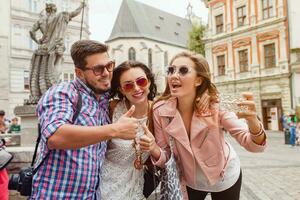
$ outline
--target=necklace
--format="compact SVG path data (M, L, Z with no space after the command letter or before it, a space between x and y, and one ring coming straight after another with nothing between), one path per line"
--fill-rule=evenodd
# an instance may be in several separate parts
M147 101L147 112L139 122L138 132L141 132L136 134L136 137L132 145L135 151L135 159L133 164L136 169L141 170L143 167L142 155L142 151L140 149L140 144L139 146L140 137L144 134L140 134L144 131L141 130L143 129L142 127L144 118L147 116L150 110L150 103L151 102ZM146 125L148 125L148 120L147 118Z

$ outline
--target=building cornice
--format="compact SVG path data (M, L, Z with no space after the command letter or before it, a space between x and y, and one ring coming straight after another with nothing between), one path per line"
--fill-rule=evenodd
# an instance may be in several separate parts
M213 36L209 38L204 38L204 41L205 43L218 41L229 38L237 36L240 36L241 34L257 30L262 28L266 28L276 24L283 23L285 22L287 18L285 17L282 18L274 20L268 22L253 26L243 29L238 30L228 33L224 33L223 35L217 36Z
M247 83L255 81L260 81L271 80L283 78L289 78L291 74L292 73L282 73L284 74L270 75L258 77L254 77L242 79L226 81L219 82L215 82L216 86L224 86L233 84L242 83ZM217 79L217 77L214 78Z

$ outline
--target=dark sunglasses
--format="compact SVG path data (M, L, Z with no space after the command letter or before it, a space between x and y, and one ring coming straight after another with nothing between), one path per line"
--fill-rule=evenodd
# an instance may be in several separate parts
M85 68L82 70L92 70L95 75L97 76L103 74L105 67L108 72L112 72L115 66L115 61L111 61L109 62L105 65L97 65L91 68Z
M126 92L130 92L134 89L135 85L135 84L140 87L143 88L145 88L148 84L148 79L144 77L142 77L137 79L136 78L135 82L126 82L121 86L125 93Z
M192 70L189 67L185 66L175 67L177 66L169 66L167 69L167 75L169 76L175 74L177 72L180 76L184 76Z

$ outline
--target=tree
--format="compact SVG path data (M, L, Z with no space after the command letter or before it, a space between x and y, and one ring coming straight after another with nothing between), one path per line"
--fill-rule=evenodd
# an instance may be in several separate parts
M206 26L201 23L192 23L192 28L190 32L189 33L189 50L202 54L204 57L205 53L205 45L203 41L204 34Z

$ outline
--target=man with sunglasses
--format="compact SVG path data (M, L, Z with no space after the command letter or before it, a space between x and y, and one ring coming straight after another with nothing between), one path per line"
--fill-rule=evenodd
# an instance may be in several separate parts
M106 149L106 141L113 138L130 139L134 139L138 125L138 120L130 117L134 111L134 106L114 124L110 124L108 104L109 90L111 86L112 72L115 65L114 61L109 58L107 51L107 46L92 40L82 40L73 44L71 50L71 55L75 66L75 70L77 78L74 81L57 85L49 89L40 100L37 109L39 120L41 127L41 152L35 166L41 165L33 178L33 183L31 199L95 199L97 190L100 180L100 175ZM72 121L73 116L76 112L76 106L80 97L82 101L82 105L78 117Z

